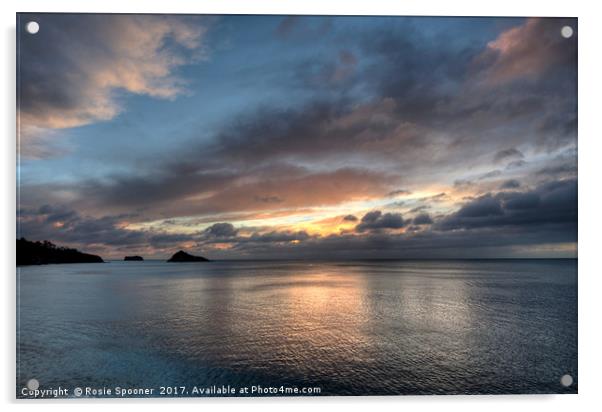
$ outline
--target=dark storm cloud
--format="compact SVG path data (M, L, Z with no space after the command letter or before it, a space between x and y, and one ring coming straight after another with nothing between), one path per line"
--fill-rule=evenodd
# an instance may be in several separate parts
M425 213L423 213L419 215L412 219L412 224L415 225L429 225L433 223L433 221L429 214Z
M224 222L226 223L216 223L211 226L205 230L206 234L211 237L217 237L221 238L228 237L234 237L239 231L230 223Z
M405 223L400 213L387 213L383 214L381 211L377 210L366 213L362 218L359 224L355 228L356 232L377 231L384 229L399 229L404 227Z
M365 53L375 58L374 64L367 73L375 80L377 90L382 96L393 98L397 103L396 109L401 117L413 121L431 123L440 111L437 107L450 101L460 85L472 59L480 52L478 47L460 49L441 47L438 40L428 40L413 24L397 25L394 30L387 29L367 35L363 43ZM446 89L440 86L446 84Z
M456 215L461 218L473 218L502 215L503 213L499 200L490 195L485 195L465 205L458 211Z
M356 216L352 215L347 215L343 217L343 219L344 221L355 222L359 220Z
M443 230L466 229L471 229L483 227L496 227L515 226L527 228L534 231L538 226L551 225L557 225L570 234L576 233L577 215L577 180L562 180L545 183L530 191L520 192L500 192L496 194L487 194L469 202L463 206L455 213L444 218L437 223L437 229Z

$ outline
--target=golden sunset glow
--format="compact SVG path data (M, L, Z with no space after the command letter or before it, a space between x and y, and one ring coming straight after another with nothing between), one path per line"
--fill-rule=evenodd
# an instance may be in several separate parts
M234 24L235 16L204 20L198 16L177 17L113 15L85 20L95 31L83 38L68 14L58 30L39 36L25 36L19 50L23 81L18 112L21 141L19 235L39 239L52 239L107 255L142 254L164 258L178 248L225 259L322 257L333 253L348 257L484 256L523 256L526 249L536 256L573 255L576 217L576 32L570 39L559 35L561 27L576 25L572 19L450 20L448 28L435 18L389 20L333 17L318 41L312 29L321 17L303 17L290 38L280 28L292 23L281 16L248 18L249 25ZM456 43L440 42L450 29L463 33ZM73 47L62 47L64 37L72 38ZM46 62L47 72L35 71Z

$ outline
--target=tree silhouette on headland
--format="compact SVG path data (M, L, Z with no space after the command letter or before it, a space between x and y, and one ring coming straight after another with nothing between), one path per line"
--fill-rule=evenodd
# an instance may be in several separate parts
M26 265L35 265L61 263L102 263L103 259L99 256L80 252L78 250L58 246L48 241L29 241L24 238L16 240L16 262L17 266Z

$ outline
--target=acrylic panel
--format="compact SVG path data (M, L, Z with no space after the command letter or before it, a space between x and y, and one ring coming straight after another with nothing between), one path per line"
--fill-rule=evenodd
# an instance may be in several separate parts
M21 398L389 395L577 393L577 18L221 15L53 14L17 14L17 332L16 397Z

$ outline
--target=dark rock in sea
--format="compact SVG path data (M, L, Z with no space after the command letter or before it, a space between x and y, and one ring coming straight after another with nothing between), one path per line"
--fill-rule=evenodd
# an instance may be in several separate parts
M75 249L71 249L57 246L48 241L39 242L33 242L22 238L16 240L16 266L27 265L57 264L62 263L103 263L103 259L99 256L80 252Z
M143 257L139 256L125 256L124 259L124 261L142 261L144 260Z
M167 262L208 262L209 260L203 257L191 255L185 252L180 250L171 257Z

